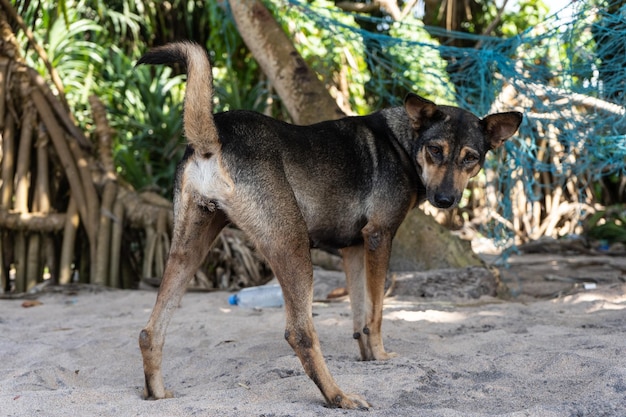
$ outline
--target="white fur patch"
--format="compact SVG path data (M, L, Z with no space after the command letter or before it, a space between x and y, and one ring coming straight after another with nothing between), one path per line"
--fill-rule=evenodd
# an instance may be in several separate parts
M221 204L225 204L233 192L234 186L231 179L221 165L218 157L214 156L208 159L204 158L192 158L186 166L184 171L185 183L189 191L196 193L204 199L209 200L215 200Z

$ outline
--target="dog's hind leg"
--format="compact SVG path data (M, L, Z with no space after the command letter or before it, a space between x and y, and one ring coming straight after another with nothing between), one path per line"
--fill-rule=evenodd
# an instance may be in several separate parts
M392 233L385 229L377 227L371 223L363 228L364 244L342 249L345 270L353 315L354 329L353 337L358 340L362 360L382 360L394 357L395 353L387 353L384 349L381 330L384 293L384 288L391 249Z
M285 300L285 338L296 353L307 374L315 383L328 403L334 407L368 409L370 404L358 395L344 393L339 387L330 373L324 359L317 334L313 325L312 310L313 280L313 271L308 244L308 238L298 243L287 243L282 254L271 255L267 257L270 264L283 289L283 296ZM289 257L285 257L285 253L289 253Z
M362 409L369 408L369 404L358 395L344 393L336 383L325 362L312 318L313 280L313 273L307 227L293 195L286 184L272 185L257 185L254 189L255 196L250 197L251 192L241 193L240 200L236 202L236 207L247 207L247 213L253 212L255 216L235 217L231 218L253 241L258 249L265 257L281 285L285 304L285 338L300 360L306 373L318 387L330 406L351 409ZM280 177L273 177L274 181L280 181Z
M312 267L307 239L297 246L290 246L290 258L282 256L281 259L274 258L269 261L281 283L285 302L286 320L285 338L299 358L308 376L314 381L327 401L331 406L351 409L356 408L368 408L369 404L358 395L344 393L338 386L330 373L324 360L317 334L314 328L312 317L312 298L313 284Z
M139 343L143 359L145 379L145 398L150 399L160 399L172 396L165 390L161 367L162 359L162 352L166 329L172 315L185 292L188 283L203 261L212 243L218 234L228 222L223 212L219 210L211 211L204 207L198 206L189 194L183 193L181 198L176 216L172 242L163 277L155 305L146 327L140 332Z

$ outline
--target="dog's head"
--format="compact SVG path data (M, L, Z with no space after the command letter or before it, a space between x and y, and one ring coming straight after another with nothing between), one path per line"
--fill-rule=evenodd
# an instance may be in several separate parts
M453 106L439 106L428 100L410 93L405 100L405 108L417 137L417 141L413 151L413 156L416 160L420 177L426 189L426 198L436 207L446 209L455 207L459 202L470 178L478 174L484 162L486 153L500 146L516 132L522 120L522 114L518 112L495 113L481 119L469 112Z

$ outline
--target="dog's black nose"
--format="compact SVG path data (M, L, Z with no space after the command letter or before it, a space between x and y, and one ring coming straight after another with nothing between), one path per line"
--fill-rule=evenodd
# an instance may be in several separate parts
M439 208L443 208L444 209L449 208L454 204L455 200L453 196L441 194L435 194L434 199L435 206Z

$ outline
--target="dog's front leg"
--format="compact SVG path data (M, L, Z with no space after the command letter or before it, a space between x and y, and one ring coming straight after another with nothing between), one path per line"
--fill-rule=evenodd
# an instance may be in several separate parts
M203 261L214 239L227 223L226 217L221 211L213 212L208 212L194 203L189 196L182 196L179 211L176 217L172 242L160 288L158 293L156 302L146 327L140 333L139 340L143 361L145 380L145 390L144 394L147 399L161 399L171 397L171 393L165 390L161 367L162 359L162 352L166 329L174 311L179 305L188 283Z
M371 303L367 291L367 283L366 279L364 245L358 245L341 249L341 253L343 260L343 264L346 277L353 319L353 338L357 340L359 347L362 360L371 360L375 359L368 342L368 335L363 333L363 329L367 327L367 322L368 312L371 308Z
M393 353L386 353L383 344L382 329L383 313L383 300L385 296L385 283L391 250L391 242L393 238L393 233L387 229L379 227L373 223L369 223L362 229L364 242L363 253L365 274L360 270L358 279L365 282L355 282L357 277L348 278L351 282L349 290L354 291L357 301L353 307L353 313L355 313L355 329L354 337L358 339L361 350L361 356L363 360L385 360L397 355ZM352 262L355 266L357 261L353 258ZM356 327L364 321L362 327ZM352 293L350 299L352 303Z

